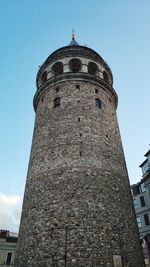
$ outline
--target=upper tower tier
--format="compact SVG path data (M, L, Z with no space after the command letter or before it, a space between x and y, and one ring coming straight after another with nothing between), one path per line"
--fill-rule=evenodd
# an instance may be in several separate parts
M109 91L114 96L117 108L117 99L118 101L117 95L113 88L113 76L110 68L108 65L99 54L90 48L83 46L79 45L73 37L69 45L56 50L50 55L42 65L39 70L37 74L36 85L37 83L37 91L34 98L34 105L35 111L40 97L47 88L52 85L63 81L67 79L68 80L83 80L92 81L97 84L101 85L104 89Z

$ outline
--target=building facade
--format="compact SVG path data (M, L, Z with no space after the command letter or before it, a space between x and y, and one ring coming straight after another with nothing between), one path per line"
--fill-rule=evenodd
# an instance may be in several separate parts
M6 230L0 230L0 267L8 267L8 266L12 267L14 266L14 262L15 256L17 245L17 235Z
M142 170L142 178L140 182L131 186L131 188L133 199L135 210L137 222L141 239L143 246L143 250L144 254L145 262L147 266L150 266L150 149L145 155L146 159L144 161L140 166Z
M144 267L142 253L132 200L127 172L116 113L117 103L117 95L113 87L113 77L109 66L98 53L87 47L79 45L73 37L71 43L67 46L54 51L41 66L37 75L37 91L34 98L34 107L36 114L33 138L22 213L16 261L16 267L68 266L111 267L116 266Z

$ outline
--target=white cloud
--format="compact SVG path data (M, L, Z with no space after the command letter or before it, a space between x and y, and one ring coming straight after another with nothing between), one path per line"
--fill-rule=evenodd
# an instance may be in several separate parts
M20 218L21 208L21 199L19 195L7 195L1 192L0 193L0 229L3 229L18 232Z
M10 196L6 195L1 192L0 193L0 205L8 206L12 206L19 203L19 195L14 195Z

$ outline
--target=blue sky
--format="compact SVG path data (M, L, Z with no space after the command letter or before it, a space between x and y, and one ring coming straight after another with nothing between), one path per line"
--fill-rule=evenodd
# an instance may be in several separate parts
M1 164L0 179L1 183L0 190L0 228L8 228L13 231L17 231L20 211L24 189L31 144L35 113L32 106L32 101L36 88L35 80L39 65L56 49L69 44L71 37L72 28L74 28L76 33L76 38L79 44L83 45L85 44L99 53L110 66L114 77L114 86L119 98L118 112L118 117L124 150L131 183L137 182L141 177L140 163L144 160L144 154L149 148L150 138L149 140L150 125L149 121L150 77L150 0L115 0L111 1L105 0L54 0L0 0L0 7L1 12L0 21L0 68L1 72L0 87L0 95L1 99L0 112L1 127L0 150L0 160Z

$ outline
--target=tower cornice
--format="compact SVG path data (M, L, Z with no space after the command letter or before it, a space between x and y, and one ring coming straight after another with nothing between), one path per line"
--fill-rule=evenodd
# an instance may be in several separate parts
M103 65L109 73L113 84L113 76L110 68L108 64L104 60L97 52L90 48L85 46L83 46L77 45L79 46L67 46L60 48L56 50L51 54L49 56L41 66L37 74L36 82L38 88L38 81L42 71L50 64L58 60L69 57L79 57L90 58L90 59Z
M117 108L118 102L118 98L117 94L112 86L106 82L102 79L96 76L92 75L88 73L66 73L54 77L48 80L42 85L40 87L35 94L33 101L34 110L36 111L37 106L41 96L45 91L49 89L49 87L58 84L62 82L69 81L76 81L89 82L100 86L105 90L109 92L114 97L115 103L116 108Z

